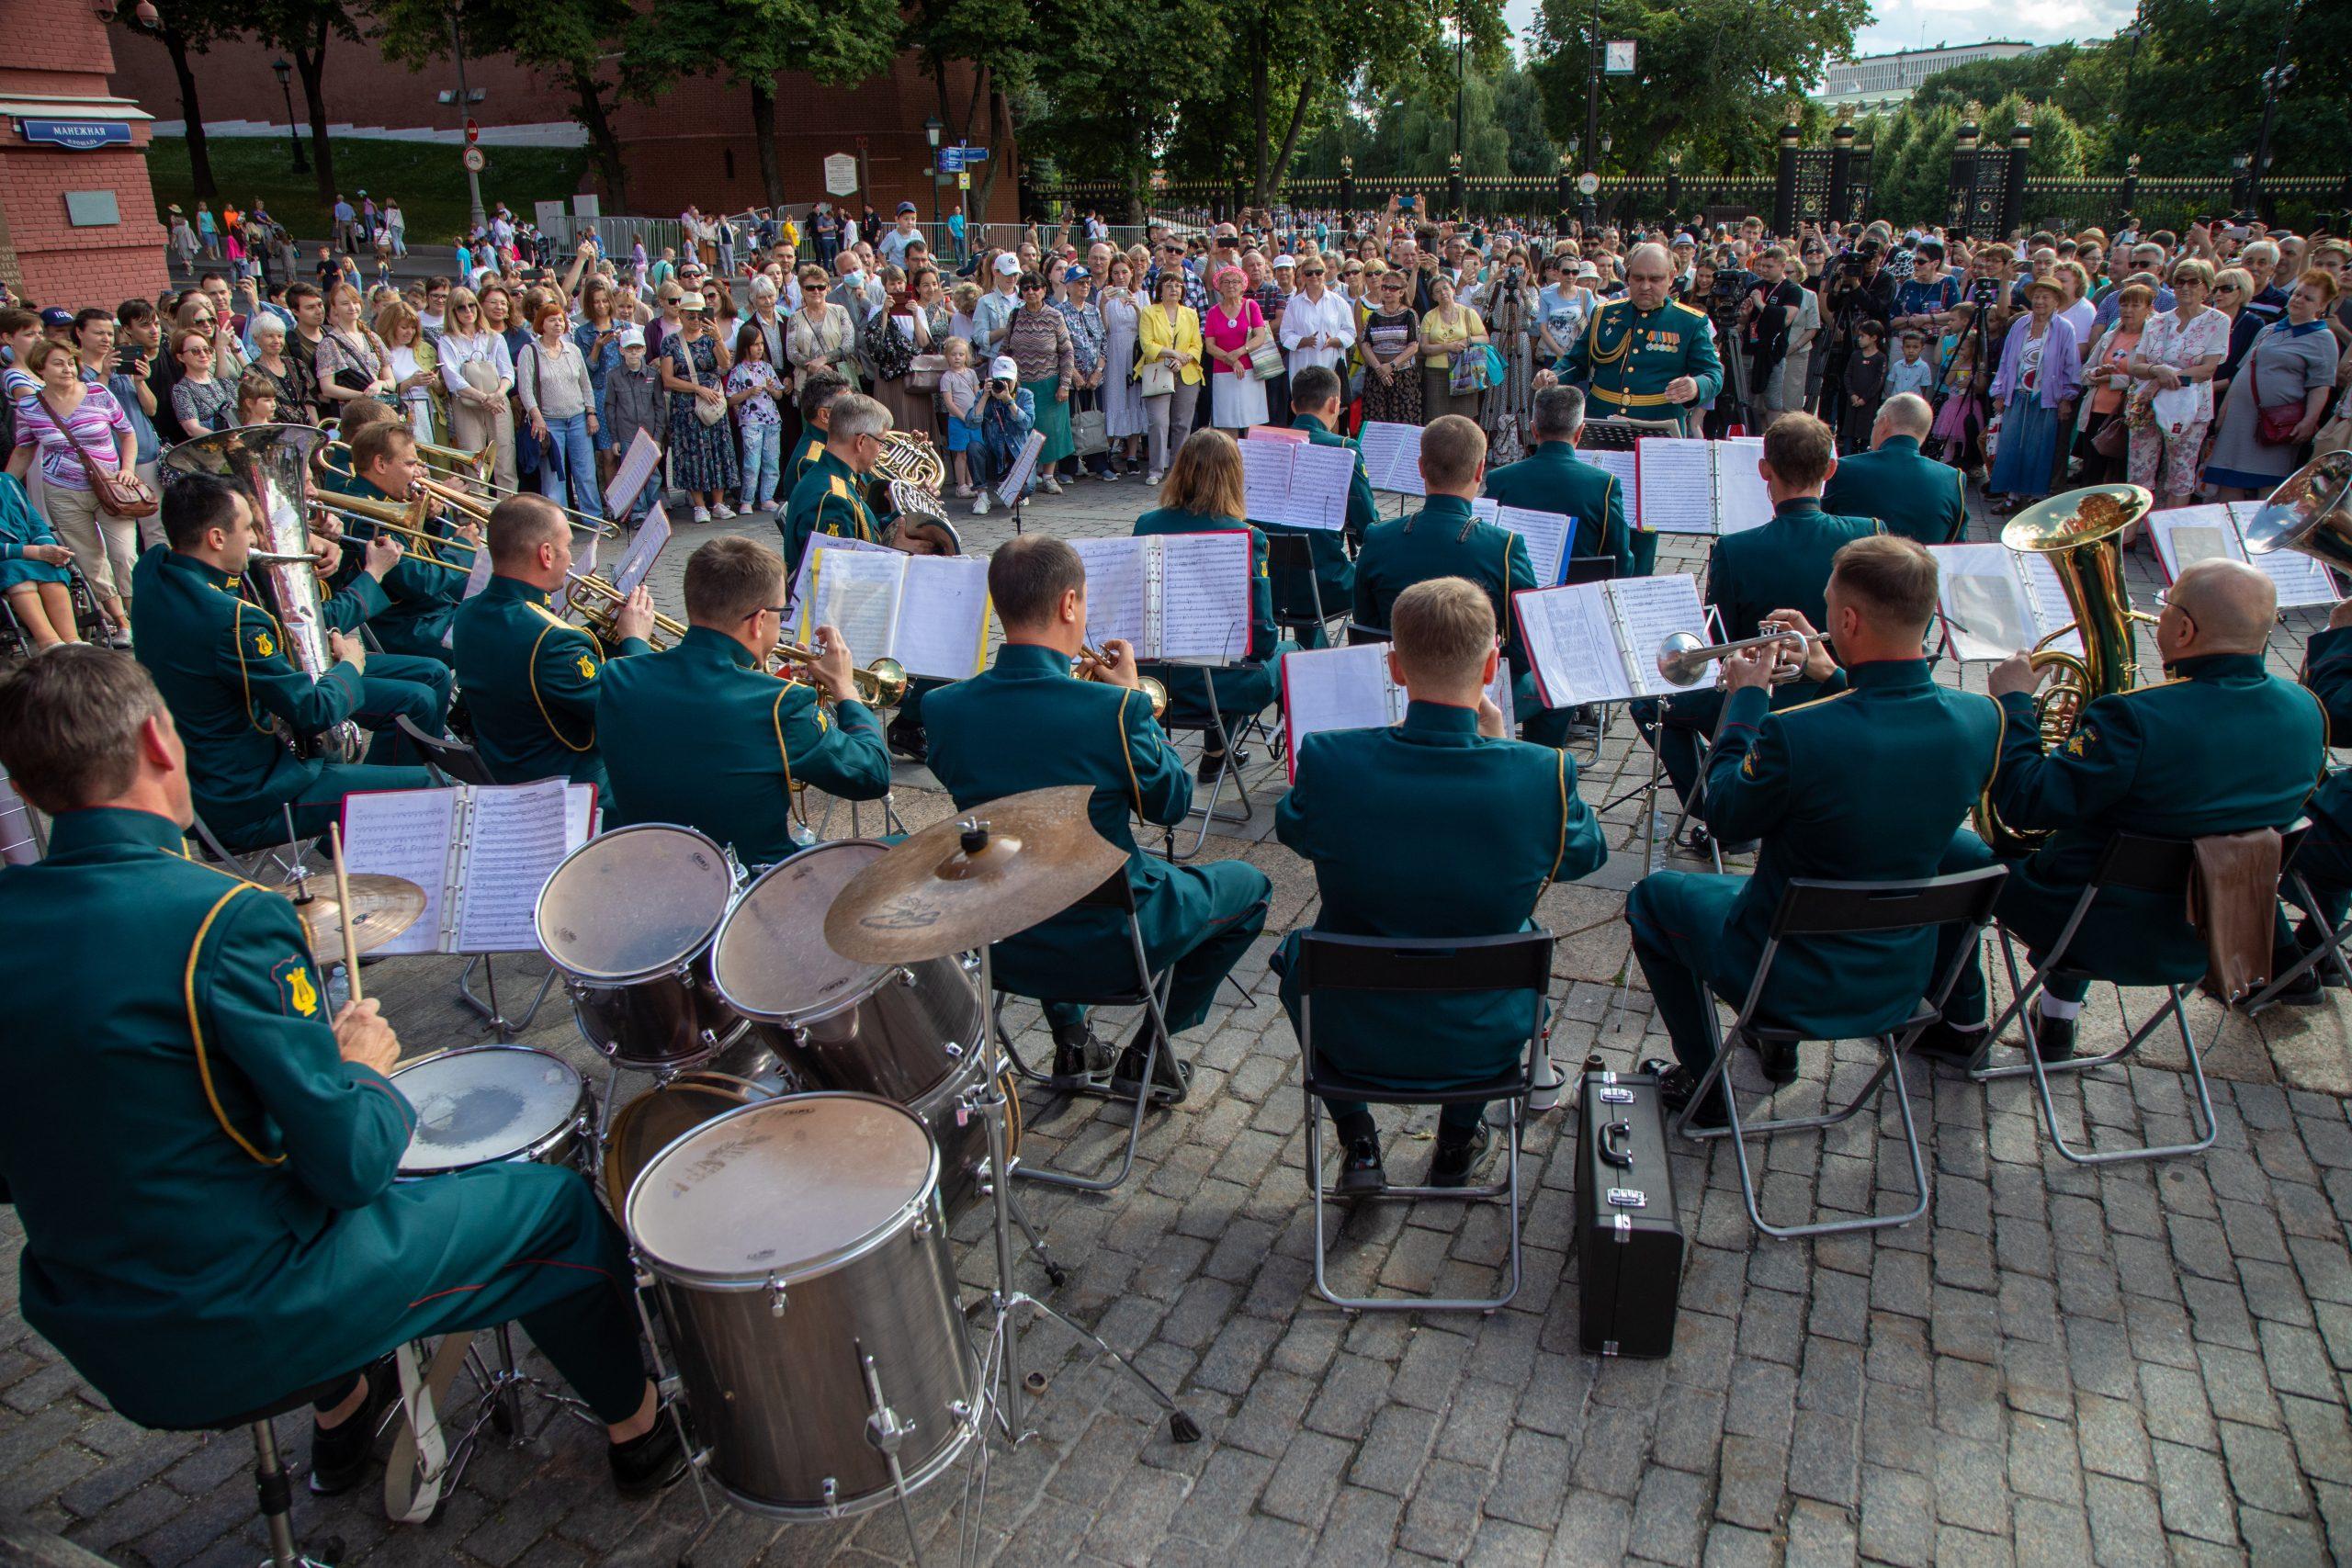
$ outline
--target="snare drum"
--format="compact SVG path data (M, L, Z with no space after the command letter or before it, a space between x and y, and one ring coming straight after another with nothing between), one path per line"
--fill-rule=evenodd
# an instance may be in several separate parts
M978 1047L984 1010L975 977L955 955L895 967L856 963L835 954L823 939L824 916L842 888L888 848L875 840L849 840L819 844L772 868L752 883L721 923L712 947L712 968L718 993L734 1011L752 1021L752 1033L778 1059L793 1090L865 1092L910 1106L953 1077L961 1060Z
M737 889L738 868L718 843L693 829L646 823L600 835L561 861L540 893L536 915L537 941L565 978L582 1032L596 1048L622 1066L658 1071L692 1066L742 1032L745 1025L714 990L708 971L708 951Z
M571 1164L591 1122L591 1100L584 1081L571 1066L547 1052L517 1045L486 1045L435 1053L395 1070L389 1078L417 1111L416 1127L398 1168L401 1178L429 1177L505 1161Z
M709 1445L709 1472L738 1507L776 1518L812 1519L865 1512L893 1500L888 1466L866 1436L879 1401L906 1433L898 1456L910 1492L931 1481L958 1457L978 1432L978 1369L962 1317L937 1190L938 1155L920 1122L901 1107L866 1096L814 1093L746 1105L689 1132L661 1151L638 1179L622 1208L626 1231L658 1291L696 1433Z

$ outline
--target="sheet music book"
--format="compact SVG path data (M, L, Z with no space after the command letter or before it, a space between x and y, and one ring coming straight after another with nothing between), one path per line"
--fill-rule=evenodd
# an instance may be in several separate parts
M971 557L912 556L891 549L841 550L811 539L808 587L797 617L797 641L810 647L817 626L832 625L847 640L854 661L862 666L879 657L894 658L911 674L956 681L978 673L984 664L989 604L986 559Z
M1388 667L1388 644L1351 645L1290 653L1282 661L1289 775L1295 779L1299 743L1307 735L1326 730L1384 728L1402 722L1409 700L1406 689L1393 679ZM1507 662L1498 661L1496 677L1485 692L1503 714L1506 733L1515 732L1517 723L1511 692L1511 672Z
M1250 646L1252 556L1249 530L1234 529L1202 533L1069 540L1087 568L1088 641L1097 646L1112 637L1129 641L1142 660L1230 663L1246 657Z
M1033 429L1006 475L997 488L998 498L1007 506L1014 505L1021 500L1034 472L1046 439L1044 432Z
M1511 599L1542 698L1548 708L1662 695L1700 687L1713 679L1713 664L1686 686L1670 683L1657 671L1657 652L1670 632L1687 631L1705 641L1709 634L1694 576L1676 574L1519 592Z
M2245 531L2258 509L2257 502L2207 503L2151 513L2146 519L2167 583L2177 580L2181 570L2201 559L2222 558L2251 564L2273 580L2280 609L2332 607L2340 598L2331 573L2319 562L2295 550L2279 550L2257 557L2244 547Z
M423 888L427 901L424 914L405 932L373 951L382 954L466 953L537 951L535 915L539 893L559 863L588 840L595 795L594 785L550 779L526 784L356 793L345 797L343 819L346 864L350 872L397 875Z
M1306 430L1271 424L1259 424L1246 428L1245 440L1266 440L1302 444L1307 443L1311 438Z
M1342 528L1356 460L1352 449L1307 444L1304 432L1285 433L1302 437L1297 441L1269 439L1254 433L1238 444L1243 463L1248 521L1335 532Z
M643 582L671 536L671 525L664 507L657 502L649 510L646 520L637 532L615 574L615 586L626 595Z
M1419 496L1428 493L1419 469L1422 432L1419 426L1386 422L1367 420L1363 423L1358 438L1369 480L1374 489Z
M1761 438L1734 438L1713 442L1692 438L1645 436L1637 444L1634 492L1638 499L1639 525L1645 531L1724 536L1757 527L1772 519L1773 506L1756 464L1761 452Z
M858 553L899 553L892 547L848 537L840 537L825 535L812 535L805 550L791 587L788 603L797 610L807 604L811 578L820 552ZM791 618L797 623L798 619L797 613Z
M648 431L639 427L605 493L606 517L619 519L628 515L630 505L662 458L661 450Z
M1952 657L1962 661L1999 660L2020 649L2030 649L2044 637L2072 625L2075 616L2055 570L2041 553L2013 551L1996 542L1928 547L1939 565L1939 604ZM2079 652L2080 636L2071 633L2052 646Z

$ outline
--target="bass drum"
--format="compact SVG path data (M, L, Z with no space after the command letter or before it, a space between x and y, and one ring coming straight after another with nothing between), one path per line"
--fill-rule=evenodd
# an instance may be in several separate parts
M691 1066L743 1032L746 1021L729 1008L712 985L708 959L711 942L735 897L739 871L725 851L704 834L684 827L644 823L595 837L560 863L540 893L536 916L537 941L562 973L582 1035L621 1066L658 1072Z
M868 1438L869 1426L892 1425L905 1435L897 1450L907 1491L918 1490L951 1465L978 1434L978 1371L961 1311L937 1189L938 1154L918 1121L902 1108L871 1097L817 1093L746 1105L687 1133L657 1154L628 1191L622 1216L634 1252L658 1291L694 1425L708 1450L708 1472L736 1506L774 1518L810 1520L869 1511L895 1498L888 1462Z
M662 1148L694 1128L744 1105L776 1097L780 1090L721 1072L697 1071L681 1074L637 1097L611 1117L603 1144L602 1170L607 1204L617 1213L639 1173Z

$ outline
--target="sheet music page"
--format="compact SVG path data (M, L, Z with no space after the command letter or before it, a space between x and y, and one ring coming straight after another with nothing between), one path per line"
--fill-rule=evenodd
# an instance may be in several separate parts
M2010 552L2035 605L2041 637L2073 625L2074 614L2062 583L2047 555L2038 552ZM2080 653L2082 645L2079 634L2070 631L2051 645L2053 649Z
M1486 688L1486 695L1494 703L1502 715L1505 736L1515 736L1519 723L1512 689L1513 682L1511 670L1507 660L1498 660L1496 677Z
M630 504L650 477L661 458L660 448L647 431L639 427L605 493L605 512L608 517L619 518L628 516Z
M1147 538L1074 538L1068 541L1082 560L1086 571L1088 615L1087 640L1099 648L1108 638L1122 638L1134 645L1139 657L1153 657L1144 645L1147 627Z
M950 680L966 679L978 672L984 658L989 604L988 561L977 557L907 557L894 654L910 673Z
M1319 731L1377 728L1393 724L1402 712L1402 698L1392 703L1385 644L1363 644L1295 652L1284 657L1282 666L1285 693L1284 718L1289 727L1291 775L1295 778L1298 743L1306 736Z
M394 875L420 886L425 897L424 912L407 931L372 951L385 955L436 953L443 924L450 846L461 789L452 788L355 793L345 797L343 820L345 863L348 873ZM331 874L311 879L312 891L331 896L334 888ZM314 954L322 963L339 960L340 953Z
M584 815L571 796L575 787L559 777L522 785L476 787L473 827L460 884L456 952L467 953L537 951L536 906L544 885L565 856L585 840Z
M899 657L895 646L899 603L907 562L913 558L897 551L839 552L827 549L815 570L810 595L800 612L801 643L808 647L816 626L830 624L845 637L854 663L862 664L880 656Z
M1764 447L1760 438L1727 438L1715 444L1721 533L1726 535L1742 532L1770 521L1775 513L1772 501L1757 466Z
M1163 547L1159 659L1229 664L1246 659L1250 647L1252 554L1248 530L1227 530L1211 533L1159 536L1153 541Z
M1273 442L1254 434L1238 443L1244 470L1245 512L1249 520L1260 523L1291 524L1291 464L1295 444Z
M1012 506L1021 498L1034 471L1046 439L1044 432L1033 429L1011 468L998 487L998 496L1004 504Z
M1579 448L1577 453L1577 459L1607 471L1617 477L1621 493L1621 503L1628 527L1641 528L1638 489L1639 455L1632 448Z
M1523 537L1538 586L1555 585L1561 579L1572 521L1566 513L1563 513L1505 506L1499 507L1492 522Z
M1245 440L1269 440L1286 443L1306 444L1310 440L1309 434L1305 430L1272 424L1258 424L1248 427L1245 432Z
M2277 589L2279 608L2331 607L2340 600L2331 572L2318 561L2294 549L2278 549L2258 557L2244 550L2242 538L2245 526L2253 521L2260 502L2229 502L2226 509L2233 525L2233 537L2239 542L2239 558L2245 559L2270 577ZM2153 513L2151 518L2180 514L2177 513Z
M1638 451L1639 505L1645 529L1657 532L1709 535L1720 533L1714 514L1714 474L1713 444L1702 439L1673 437L1642 437Z
M671 536L671 525L663 506L657 502L649 509L646 520L639 528L616 570L613 581L621 592L627 594L643 582Z
M486 546L476 552L461 595L461 599L469 599L481 592L492 574L491 553ZM554 598L560 600L562 591L559 590Z
M1472 499L1471 503L1474 517L1484 523L1495 524L1501 506L1500 502L1496 498L1483 496Z
M1388 422L1364 421L1358 436L1369 480L1374 489L1413 495L1426 495L1426 487L1419 472L1421 435L1421 427Z
M830 552L850 553L854 552L897 554L890 547L851 538L843 538L824 535L813 535L804 553L789 595L789 603L797 609L807 604L810 581L820 555ZM797 626L800 622L797 614L792 617Z
M1512 596L1513 606L1544 700L1552 707L1628 699L1634 694L1623 654L1616 640L1605 584L1593 583L1520 592Z
M1289 470L1289 516L1283 519L1295 526L1330 531L1342 529L1355 468L1356 454L1349 448L1301 444L1293 448Z
M1657 655L1667 636L1675 631L1687 631L1707 640L1707 624L1695 577L1686 573L1647 578L1619 579L1600 586L1606 589L1624 634L1624 646L1629 651L1631 682L1635 695L1661 695L1710 684L1715 677L1713 664L1686 686L1669 683L1657 671Z
M1939 601L1951 638L1954 657L1962 661L1998 660L2032 645L2039 636L2034 610L2007 547L1994 542L1934 547L1930 549L1939 566Z

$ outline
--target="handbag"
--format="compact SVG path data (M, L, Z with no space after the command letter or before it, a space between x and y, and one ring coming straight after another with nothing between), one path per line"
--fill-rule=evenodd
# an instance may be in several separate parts
M2296 432L2303 417L2303 404L2299 401L2267 406L2257 405L2257 438L2264 446L2290 447L2298 445Z
M908 375L914 358L910 340L901 334L893 317L886 312L878 324L870 329L867 343L867 356L877 378L896 382Z
M154 514L159 507L158 498L135 473L98 467L74 435L66 420L59 415L44 389L40 399L56 427L65 434L84 469L98 509L107 516L124 519L140 519Z
M1105 412L1097 407L1076 412L1070 416L1074 456L1084 457L1106 452L1109 448Z
M2125 456L2129 443L2129 429L2124 412L2120 410L2098 427L2090 439L2091 449L2099 456L2112 459Z
M1450 395L1460 396L1484 389L1486 367L1483 356L1467 349L1454 351L1450 356L1449 378Z
M935 392L939 389L942 377L946 367L946 359L944 354L922 353L912 355L905 378L909 390L918 392Z
M1507 372L1502 355L1490 343L1484 347L1484 367L1487 386L1491 387L1502 384L1506 378Z
M726 420L729 411L724 399L715 402L705 400L696 396L693 407L695 417L706 426L715 426ZM689 344L682 340L679 345L683 351L682 356L690 380L699 389L700 384L698 368Z
M1156 358L1139 365L1136 374L1141 397L1147 398L1171 395L1177 384L1177 369L1164 361Z
M347 366L336 370L332 382L340 388L362 393L368 392L374 384L374 378L356 367ZM361 359L368 351L337 330L331 333L345 353L355 359Z
M1285 374L1286 366L1278 344L1271 339L1251 353L1249 361L1249 374L1252 378L1261 381L1269 381Z

